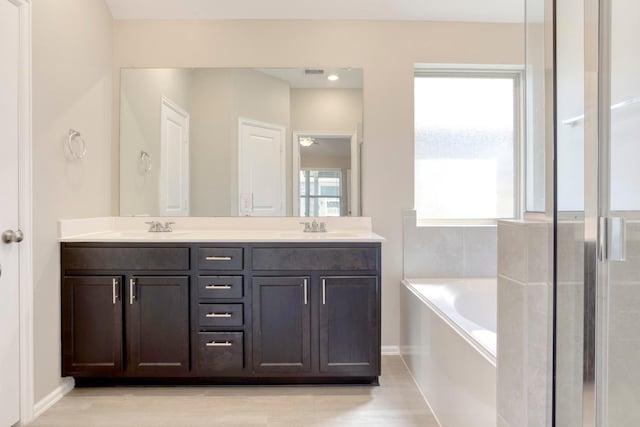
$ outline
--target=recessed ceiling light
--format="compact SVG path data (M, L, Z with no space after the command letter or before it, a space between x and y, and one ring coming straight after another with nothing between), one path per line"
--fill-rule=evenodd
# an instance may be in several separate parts
M337 81L339 78L339 76L335 74L332 74L327 77L327 79L330 81Z

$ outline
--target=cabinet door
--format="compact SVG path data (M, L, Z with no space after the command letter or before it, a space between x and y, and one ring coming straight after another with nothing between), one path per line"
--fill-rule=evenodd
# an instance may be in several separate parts
M289 373L306 372L310 371L310 315L309 292L309 277L253 277L253 357L254 371L259 372Z
M180 375L189 371L189 278L185 276L157 276L149 277L135 276L129 278L126 296L126 306L127 342L129 353L129 371L135 375L154 376Z
M88 375L109 377L122 371L122 302L121 297L122 277L88 276L86 277L67 277L62 280L62 318L63 376L69 375L82 376Z
M321 277L322 292L319 312L320 328L320 371L327 373L339 373L368 376L373 375L379 375L379 366L380 362L379 347L380 331L378 315L378 308L379 302L377 277Z

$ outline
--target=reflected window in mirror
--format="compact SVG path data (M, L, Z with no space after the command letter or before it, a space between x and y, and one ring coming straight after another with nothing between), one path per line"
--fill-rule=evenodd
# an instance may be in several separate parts
M321 216L341 216L346 209L344 205L343 190L343 180L341 170L307 170L300 170L300 216L314 217Z

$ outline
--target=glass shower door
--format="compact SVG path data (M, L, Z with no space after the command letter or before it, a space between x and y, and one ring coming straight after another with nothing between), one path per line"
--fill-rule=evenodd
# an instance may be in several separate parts
M600 200L602 213L607 216L607 221L604 263L600 287L603 291L599 320L602 324L601 343L598 353L600 357L601 380L598 390L597 418L602 426L617 427L640 426L640 57L638 53L640 4L637 0L610 0L601 2L601 50L603 54L600 75L601 140L603 161L600 187L604 186Z
M557 149L556 298L554 418L557 427L640 427L640 57L638 53L640 4L637 0L557 0ZM584 15L583 31L579 32L574 24ZM585 52L583 59L575 52ZM580 73L577 64L583 65Z

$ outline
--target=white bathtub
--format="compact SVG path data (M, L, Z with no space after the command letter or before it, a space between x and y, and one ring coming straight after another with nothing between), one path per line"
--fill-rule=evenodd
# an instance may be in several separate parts
M401 300L401 354L435 415L442 427L496 427L496 322L497 314L496 279L408 279L403 281Z

